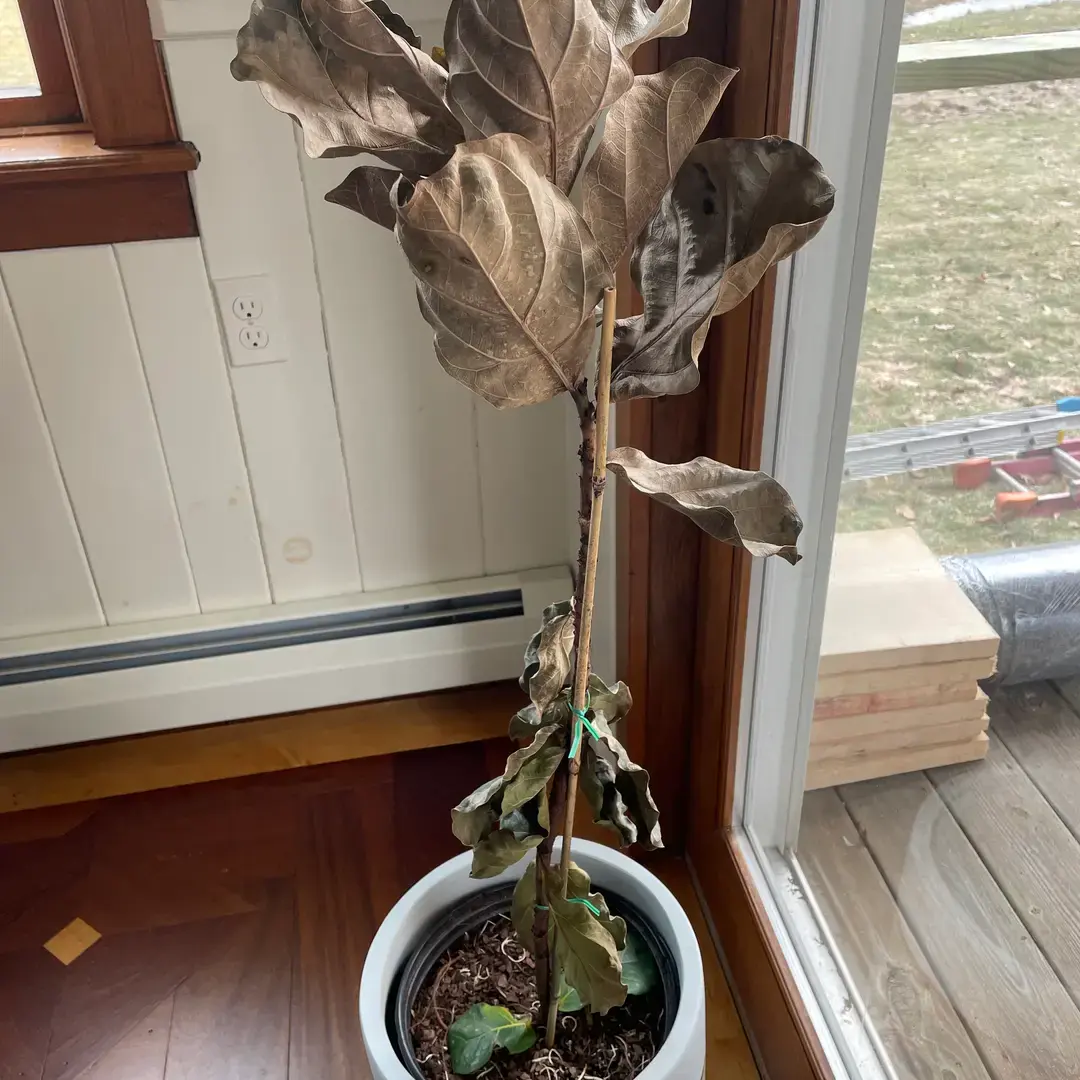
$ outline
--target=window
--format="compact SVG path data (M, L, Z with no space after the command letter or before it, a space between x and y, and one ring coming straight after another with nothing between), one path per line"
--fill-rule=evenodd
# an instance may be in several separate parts
M56 10L48 0L0 0L0 129L78 122L81 118L78 100Z
M197 231L186 175L199 161L194 148L178 140L166 78L144 0L0 0L0 251L195 236Z

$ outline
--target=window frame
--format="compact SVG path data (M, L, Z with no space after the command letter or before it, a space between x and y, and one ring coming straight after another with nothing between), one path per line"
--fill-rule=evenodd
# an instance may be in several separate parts
M57 11L51 0L16 0L37 75L40 94L22 97L12 95L0 97L0 130L42 125L79 123L82 118L76 89Z
M21 12L33 12L26 26L55 53L57 32L60 36L78 106L77 120L66 123L51 122L0 129L0 251L197 236L198 230L186 173L198 166L197 150L179 139L160 50L153 37L147 0L19 0ZM19 104L38 100L18 97Z

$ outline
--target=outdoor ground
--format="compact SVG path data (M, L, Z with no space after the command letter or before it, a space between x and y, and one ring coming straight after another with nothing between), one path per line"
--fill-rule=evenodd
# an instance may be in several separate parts
M1050 402L1080 390L1080 79L901 95L894 102L851 425L859 433ZM839 524L841 530L893 527L908 521L939 555L1071 539L1080 541L1080 511L1057 519L997 524L991 517L993 488L963 494L953 490L948 469L844 484ZM927 40L1080 28L1080 3L1073 0L1020 10L973 15L905 30L905 40ZM908 11L941 6L926 0L909 0Z

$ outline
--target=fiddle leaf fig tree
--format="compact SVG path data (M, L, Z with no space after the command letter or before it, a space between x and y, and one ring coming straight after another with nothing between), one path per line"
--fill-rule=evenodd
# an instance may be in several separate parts
M605 1012L648 985L641 949L572 859L572 830L579 782L595 821L611 829L621 845L663 846L647 771L632 761L615 733L632 706L628 687L602 680L589 665L601 515L608 469L638 491L686 516L712 537L757 555L796 561L801 521L785 490L771 477L703 458L663 464L628 446L608 452L610 401L689 393L699 384L699 361L711 321L742 301L775 263L797 251L819 231L833 205L833 187L807 150L783 138L699 140L735 72L700 58L683 59L657 74L635 74L630 61L640 44L687 31L692 0L554 0L451 0L443 45L427 53L410 27L381 0L255 0L231 69L237 80L256 82L268 102L298 123L306 151L316 157L371 154L383 164L360 163L326 198L394 232L415 278L419 309L433 331L435 357L447 373L498 409L529 406L566 394L581 426L580 549L574 595L551 604L526 652L521 685L530 700L510 722L518 745L501 775L468 796L452 812L454 834L473 851L473 876L491 877L530 856L514 897L513 925L536 962L541 1024L551 1045L559 1007ZM473 1008L450 1039L461 1074L482 1070L495 1045L520 1053L532 1046L530 1020ZM617 319L614 288L617 269L626 257L644 311ZM552 854L555 835L563 836L559 860Z

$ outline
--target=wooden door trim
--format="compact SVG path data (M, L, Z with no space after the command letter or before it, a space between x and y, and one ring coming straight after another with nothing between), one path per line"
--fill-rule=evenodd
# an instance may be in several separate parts
M729 971L744 1020L769 1080L833 1080L830 1068L732 830L740 706L750 598L750 557L728 546L706 541L686 519L623 489L618 502L619 674L632 686L643 722L629 724L630 752L650 770L669 846L688 854ZM618 442L636 446L660 461L683 461L701 453L746 469L760 465L776 275L770 272L749 301L715 321L702 357L702 382L696 393L619 406ZM740 70L705 136L760 137L789 131L799 0L716 0L695 5L687 36L658 42L655 53L638 59L638 71L658 70L683 56L697 55ZM634 311L637 297L629 296L626 311Z

